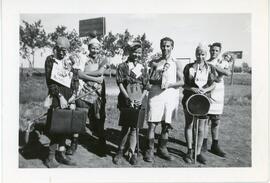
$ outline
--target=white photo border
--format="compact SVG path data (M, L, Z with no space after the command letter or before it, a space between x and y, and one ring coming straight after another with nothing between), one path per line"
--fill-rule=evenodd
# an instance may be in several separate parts
M268 181L269 176L269 157L268 114L269 110L268 105L268 87L269 83L268 70L268 0L189 0L185 1L179 0L164 1L160 0L139 0L135 1L119 0L79 0L75 1L67 0L49 0L45 1L35 0L2 0L2 36L1 91L2 101L1 120L1 164L2 182L40 183L44 182L138 182L250 182ZM130 13L209 13L250 13L252 18L251 22L252 48L252 167L248 168L80 168L76 169L72 168L62 169L20 169L18 165L18 132L19 110L19 29L20 14L33 14L39 13L48 14L52 13L75 14Z

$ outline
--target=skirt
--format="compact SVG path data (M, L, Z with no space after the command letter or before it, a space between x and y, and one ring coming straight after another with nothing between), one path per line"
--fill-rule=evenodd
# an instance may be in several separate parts
M210 104L210 108L208 114L215 114L219 115L223 113L224 101L224 83L223 79L220 83L216 83L216 85L215 89L211 91Z
M157 85L153 85L149 93L148 100L148 122L159 122L163 121L170 124L174 120L177 118L177 114L179 99L179 90L172 88L168 88L170 89L163 90Z

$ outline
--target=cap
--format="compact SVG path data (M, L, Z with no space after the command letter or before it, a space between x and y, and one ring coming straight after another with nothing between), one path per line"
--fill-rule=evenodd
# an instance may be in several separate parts
M57 42L56 40L56 45L63 48L69 48L70 47L70 43L68 39L65 37L58 37Z

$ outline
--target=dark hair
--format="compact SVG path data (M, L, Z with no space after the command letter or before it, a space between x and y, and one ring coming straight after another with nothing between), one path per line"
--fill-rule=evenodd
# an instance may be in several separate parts
M173 39L172 39L168 37L165 37L161 39L160 42L160 47L161 45L164 41L170 41L172 43L172 47L174 47L174 43Z
M209 45L210 49L216 46L217 48L218 46L221 50L222 46L221 43L217 42L214 43Z

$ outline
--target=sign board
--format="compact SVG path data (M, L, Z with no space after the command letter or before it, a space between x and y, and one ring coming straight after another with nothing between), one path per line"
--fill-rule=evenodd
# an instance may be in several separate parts
M243 52L241 51L229 51L229 52L234 54L235 55L237 59L242 59L242 56Z
M63 60L65 61L60 61L53 64L53 66L51 74L51 79L69 88L70 88L71 82L73 75L73 73L71 71L71 65L69 63L68 59Z
M98 36L101 36L106 34L106 28L105 17L100 17L98 18L88 19L84 20L80 20L79 23L79 37L85 37L89 36L90 33L96 32Z

